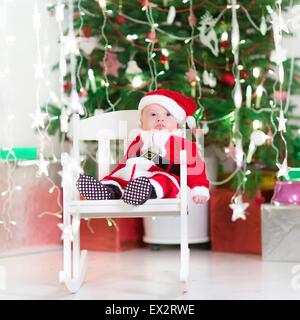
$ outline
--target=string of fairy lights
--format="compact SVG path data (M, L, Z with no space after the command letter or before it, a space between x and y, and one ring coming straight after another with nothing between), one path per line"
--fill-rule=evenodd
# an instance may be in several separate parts
M8 118L3 129L3 138L7 145L1 146L2 151L6 152L5 158L1 160L1 164L5 166L5 173L6 179L2 175L2 183L0 192L1 198L0 227L3 227L8 236L11 240L13 231L11 227L16 225L17 221L11 217L13 207L12 205L15 198L15 191L19 191L25 189L20 185L16 185L15 179L17 167L26 167L32 163L36 164L38 168L36 172L37 177L44 177L49 185L49 193L55 196L58 208L58 212L50 212L46 211L38 214L37 217L42 217L48 214L61 218L62 217L61 190L49 176L48 169L50 162L45 155L46 147L49 147L50 153L49 157L53 163L57 161L54 151L54 144L47 131L46 121L50 122L59 118L49 116L48 109L48 105L51 98L55 102L57 98L51 87L46 75L46 57L49 51L49 45L41 47L41 14L39 10L39 4L37 0L34 2L32 18L32 25L35 38L36 48L36 63L33 64L33 71L36 82L35 101L35 112L29 115L32 120L32 129L34 129L39 137L39 153L37 161L20 161L15 153L12 139L15 126L13 122L15 118L12 107L9 102L4 104L4 118L7 114ZM4 6L1 9L1 22L0 24L4 42L14 43L14 37L8 32L7 23L7 19L9 6L14 0L6 0L0 3ZM9 82L10 71L10 67L8 63L9 59L7 57L1 60L4 65L3 71L1 64L0 76L3 81ZM41 91L43 85L49 91L49 98L45 106L45 111L41 111ZM43 25L44 37L48 38L48 23ZM2 52L6 57L9 53L9 48L3 48Z
M49 115L48 108L50 100L56 101L58 99L52 89L50 83L46 66L46 61L48 46L42 48L41 43L41 31L42 27L41 18L41 14L39 10L38 1L35 0L34 5L34 9L32 18L33 20L33 28L36 39L36 43L37 61L34 65L35 77L37 83L36 92L36 110L34 115L30 115L33 119L32 127L37 133L39 137L39 159L36 164L38 168L36 175L38 177L43 177L49 184L49 194L55 197L58 210L54 212L45 211L38 214L38 217L41 218L46 215L52 215L60 219L62 218L61 189L52 179L49 175L48 168L49 170L50 161L55 164L57 161L54 150L54 145L53 141L48 134L48 127L53 120L57 120L57 117L50 117ZM44 84L48 94L48 100L45 105L45 111L41 112L41 103L40 99L41 89ZM47 37L48 27L43 24L44 37ZM45 153L46 147L49 147L50 155L46 158Z
M2 151L6 152L6 157L1 161L6 169L2 178L2 183L0 193L0 200L1 204L0 209L0 230L3 228L9 239L12 235L12 227L17 224L11 215L12 202L16 191L19 191L23 188L19 185L15 185L13 177L16 167L16 156L13 147L13 120L16 118L12 108L10 99L12 95L11 91L6 92L6 99L1 95L3 115L2 113L3 125L1 132L3 138L6 144L2 146ZM0 34L3 46L1 54L0 73L0 83L1 85L9 81L9 78L11 74L11 67L9 63L8 48L15 45L15 37L9 33L8 22L8 15L9 7L12 1L4 0L0 5Z

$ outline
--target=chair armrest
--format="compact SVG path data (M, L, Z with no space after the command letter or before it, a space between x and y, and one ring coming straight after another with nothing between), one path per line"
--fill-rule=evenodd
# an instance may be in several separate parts
M75 183L79 176L79 172L76 173L76 171L74 168L74 162L75 160L70 157L68 153L65 152L61 154L62 174L62 182L63 194L64 202L67 202L71 200L79 200L79 193L76 188Z
M187 202L187 151L185 150L180 150L180 196L181 200Z

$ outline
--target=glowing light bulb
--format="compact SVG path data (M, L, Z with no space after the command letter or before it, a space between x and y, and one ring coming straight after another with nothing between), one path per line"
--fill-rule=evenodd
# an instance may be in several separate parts
M88 72L88 76L90 81L92 92L95 93L96 91L96 83L94 73L92 69L89 69Z
M162 49L162 53L164 56L168 56L169 54L168 50L166 49Z
M49 193L52 194L55 188L55 186L54 186L49 189Z
M141 87L142 83L143 85L143 81L140 75L137 75L133 78L131 83L134 88L138 88Z
M259 67L255 67L254 69L253 67L253 77L257 79L260 75L260 68Z
M259 107L261 102L261 99L263 92L264 89L262 85L259 85L256 89L256 107Z
M99 5L103 10L106 6L106 0L98 0Z
M228 40L228 33L225 31L224 31L221 36L221 42L223 42Z
M262 122L259 120L254 120L252 124L254 130L257 130L261 128L262 126Z
M251 108L251 104L252 92L252 88L249 84L246 89L246 104L247 108Z

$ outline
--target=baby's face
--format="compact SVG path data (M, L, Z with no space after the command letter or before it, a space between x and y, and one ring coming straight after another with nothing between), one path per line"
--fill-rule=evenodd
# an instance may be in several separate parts
M175 130L178 126L177 122L173 115L165 108L158 104L151 104L147 106L142 110L141 119L141 129L144 130L166 130L166 129L170 131Z

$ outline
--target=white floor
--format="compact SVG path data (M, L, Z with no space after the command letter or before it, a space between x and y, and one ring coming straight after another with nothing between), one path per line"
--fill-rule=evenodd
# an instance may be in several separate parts
M179 250L175 248L153 251L146 248L119 253L105 252L89 252L89 260L86 280L79 293L73 295L68 293L64 286L58 283L58 273L62 265L62 250L56 250L47 252L0 258L0 299L109 299L113 300L124 299L132 300L163 299L300 299L300 289L293 289L292 282L293 275L292 269L298 263L263 262L260 256L252 255L217 253L197 248L193 248L191 252L191 264L190 289L189 293L181 295L178 281L179 259Z

